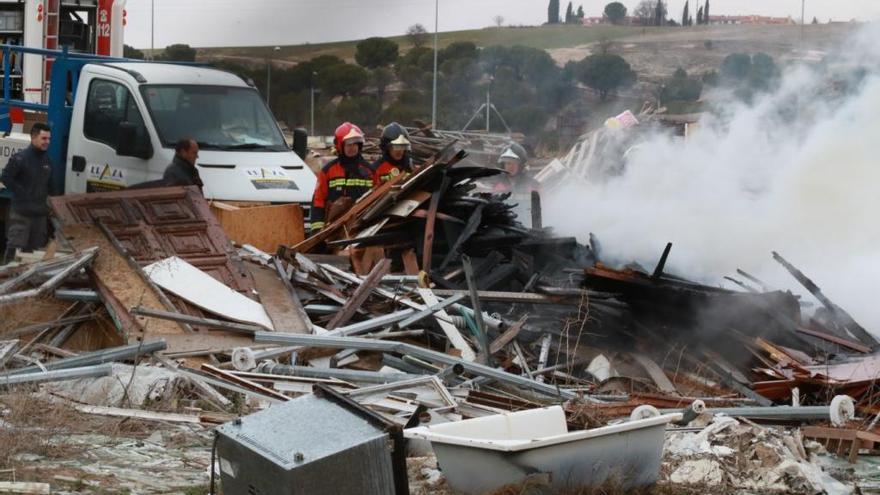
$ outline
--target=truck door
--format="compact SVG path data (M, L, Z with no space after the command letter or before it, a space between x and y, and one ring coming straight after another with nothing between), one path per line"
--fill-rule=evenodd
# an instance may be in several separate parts
M67 192L96 192L117 190L148 180L148 158L153 155L149 135L136 99L131 92L122 82L104 77L90 79L80 126L73 122L69 143ZM136 156L121 156L116 152L126 132L131 133L133 127L136 142L144 144Z

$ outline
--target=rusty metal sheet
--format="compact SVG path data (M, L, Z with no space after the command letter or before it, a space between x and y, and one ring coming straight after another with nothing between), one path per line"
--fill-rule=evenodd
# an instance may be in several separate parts
M172 256L178 256L230 287L241 292L250 293L254 287L254 282L219 223L211 212L207 202L195 187L175 187L59 196L50 198L52 208L63 225L72 225L102 223L110 229L125 249L142 266Z

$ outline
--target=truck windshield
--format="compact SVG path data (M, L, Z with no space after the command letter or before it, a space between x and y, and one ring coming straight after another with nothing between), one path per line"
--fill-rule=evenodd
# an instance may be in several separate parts
M172 147L178 140L188 137L194 138L203 149L231 150L288 151L286 144L275 121L257 92L250 88L196 85L143 85L141 91L164 147Z

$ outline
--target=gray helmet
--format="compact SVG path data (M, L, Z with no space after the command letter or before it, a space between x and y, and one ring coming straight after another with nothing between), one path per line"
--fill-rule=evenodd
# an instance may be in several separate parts
M528 158L527 152L522 146L517 143L511 143L499 157L498 162L499 164L508 159L513 159L518 161L521 166L525 166Z

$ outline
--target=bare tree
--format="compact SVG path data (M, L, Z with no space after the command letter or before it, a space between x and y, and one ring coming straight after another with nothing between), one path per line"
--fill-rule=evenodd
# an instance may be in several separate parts
M496 26L497 27L501 28L504 22L504 17L500 15L497 15L493 17L493 21Z
M414 48L419 48L423 46L427 43L428 39L428 33L425 27L421 24L414 24L407 29L406 35L408 39Z
M642 0L633 12L633 16L640 19L642 25L645 26L652 25L655 17L655 2L652 0Z

